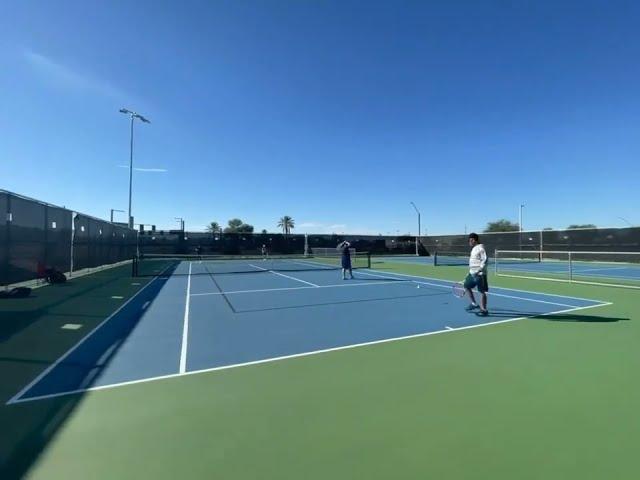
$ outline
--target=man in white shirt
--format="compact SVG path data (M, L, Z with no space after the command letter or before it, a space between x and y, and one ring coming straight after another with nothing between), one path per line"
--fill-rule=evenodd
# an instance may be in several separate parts
M478 315L484 316L488 316L487 303L487 293L489 289L488 282L487 268L488 258L484 246L480 243L479 236L475 233L469 234L469 244L472 248L469 260L469 273L464 282L464 287L472 303L465 309L470 312L479 309ZM481 301L479 306L476 302L473 291L474 286L481 295Z

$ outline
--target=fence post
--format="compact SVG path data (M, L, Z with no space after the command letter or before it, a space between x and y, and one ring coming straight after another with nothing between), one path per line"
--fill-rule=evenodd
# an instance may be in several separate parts
M11 211L11 195L8 193L6 193L6 199L7 203L5 212L1 212L4 216L4 220L6 229L5 236L4 240L6 245L5 255L6 257L3 263L2 268L4 269L6 277L6 285L11 284L11 278L9 270L10 266L11 250L11 228L12 224Z
M44 268L50 268L49 261L49 207L46 205L44 205L44 259L43 257L44 263Z
M70 251L70 265L69 276L71 277L74 270L74 253L75 231L75 221L78 213L71 211L71 218L72 219L71 226L71 242Z

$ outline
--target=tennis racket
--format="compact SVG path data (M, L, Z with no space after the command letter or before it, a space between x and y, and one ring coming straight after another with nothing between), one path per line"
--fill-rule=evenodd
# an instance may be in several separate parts
M462 298L466 295L466 291L462 282L458 282L453 284L452 291L453 295L457 297L458 298Z

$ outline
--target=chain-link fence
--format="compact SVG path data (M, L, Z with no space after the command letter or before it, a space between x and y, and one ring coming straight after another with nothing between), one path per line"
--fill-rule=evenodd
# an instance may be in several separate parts
M0 285L7 285L42 278L46 269L53 269L70 274L84 269L105 266L132 259L136 252L137 232L105 221L10 192L0 190Z

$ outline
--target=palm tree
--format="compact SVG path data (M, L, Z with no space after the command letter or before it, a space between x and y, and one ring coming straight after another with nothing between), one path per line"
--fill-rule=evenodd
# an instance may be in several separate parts
M289 216L285 215L279 221L277 226L280 227L285 235L290 234L292 229L295 227L295 223L293 218Z
M217 222L213 221L215 222L211 222L206 228L209 233L215 234L220 232L221 231L221 227L220 226Z

